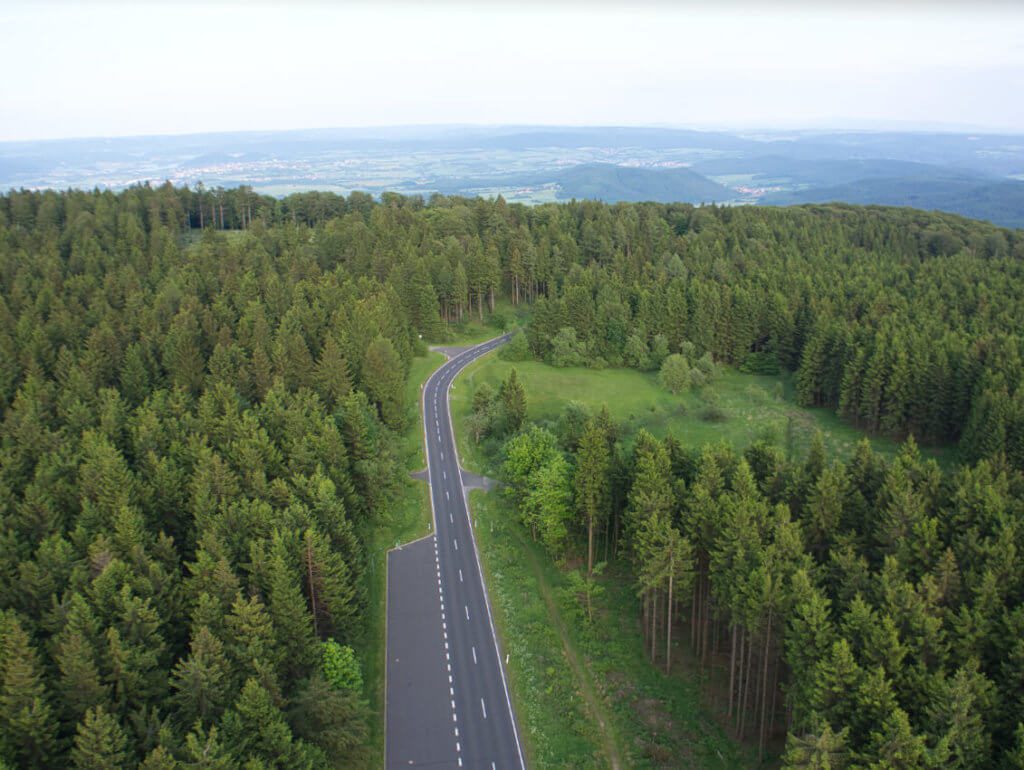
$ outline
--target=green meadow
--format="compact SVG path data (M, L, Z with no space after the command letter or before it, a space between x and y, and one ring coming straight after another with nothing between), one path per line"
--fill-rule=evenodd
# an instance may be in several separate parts
M472 394L484 382L497 388L514 366L526 390L529 419L541 423L556 421L566 405L574 400L596 411L606 404L626 443L643 427L659 438L671 434L685 446L696 448L723 441L741 450L758 440L766 440L796 455L806 452L816 432L821 431L828 457L848 457L865 434L842 420L829 409L801 407L796 403L792 375L769 376L745 374L730 368L721 369L714 381L700 390L674 395L660 386L656 373L624 369L557 368L537 361L505 362L492 353L469 367L459 378L452 392L453 417L460 422L469 414ZM482 455L460 431L460 451L466 466L481 471ZM875 451L891 456L898 450L899 442L883 437L868 437ZM954 450L947 448L924 448L924 453L945 465L954 460Z

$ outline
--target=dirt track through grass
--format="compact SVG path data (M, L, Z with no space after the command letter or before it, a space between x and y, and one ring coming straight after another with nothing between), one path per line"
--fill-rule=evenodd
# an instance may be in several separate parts
M570 640L557 603L554 599L547 581L532 549L523 548L523 552L527 557L530 567L533 572L552 623L562 643L564 655L576 679L580 693L586 703L591 716L599 728L603 745L609 764L613 770L621 770L622 762L616 738L612 730L610 717L601 700L594 690L590 673L581 662Z

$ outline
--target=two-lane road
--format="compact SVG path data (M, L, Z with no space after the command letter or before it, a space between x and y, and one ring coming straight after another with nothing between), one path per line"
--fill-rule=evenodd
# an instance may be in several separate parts
M451 382L466 365L508 340L508 334L466 350L450 359L429 378L423 387L423 413L435 534L388 554L388 661L387 666L386 765L389 770L419 766L508 770L525 768L503 664L484 583L458 462L448 400Z

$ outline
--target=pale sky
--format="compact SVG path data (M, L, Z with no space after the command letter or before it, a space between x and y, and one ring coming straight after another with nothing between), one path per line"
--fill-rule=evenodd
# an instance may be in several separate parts
M1024 4L882 3L851 5L792 3L675 4L648 2L630 7L609 2L442 3L210 2L156 3L0 2L0 46L5 70L0 82L0 140L241 130L420 124L662 125L701 127L883 127L894 121L914 126L967 126L1024 132Z

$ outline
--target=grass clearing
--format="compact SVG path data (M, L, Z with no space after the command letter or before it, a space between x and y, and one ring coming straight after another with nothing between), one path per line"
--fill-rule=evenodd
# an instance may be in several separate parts
M460 377L453 392L453 413L459 425L468 416L473 392L485 381L496 388L514 366L527 393L528 419L541 423L555 421L568 401L578 401L597 411L606 404L614 420L619 424L626 442L642 427L661 439L670 433L684 445L695 448L723 441L741 450L762 438L799 455L806 452L816 431L821 430L828 457L848 458L865 433L845 423L830 409L797 406L791 375L768 376L744 374L726 367L706 390L673 395L659 385L656 374L627 369L558 368L534 361L509 363L490 355L471 365ZM486 471L486 460L464 431L459 431L459 449L469 470ZM955 460L955 448L929 447L921 451L946 466ZM886 455L894 455L900 444L885 437L869 437L874 450ZM722 419L708 419L709 402L713 404Z
M364 637L355 648L364 668L365 693L370 705L370 713L376 716L370 724L370 754L367 767L383 766L385 731L386 596L387 551L399 544L419 538L430 531L431 519L429 486L406 476L401 495L388 517L369 533L367 573L367 597L369 610ZM400 440L400 448L407 472L418 470L425 466L420 398L420 386L445 359L441 353L432 352L413 359L406 387L406 401L409 412L408 424Z

